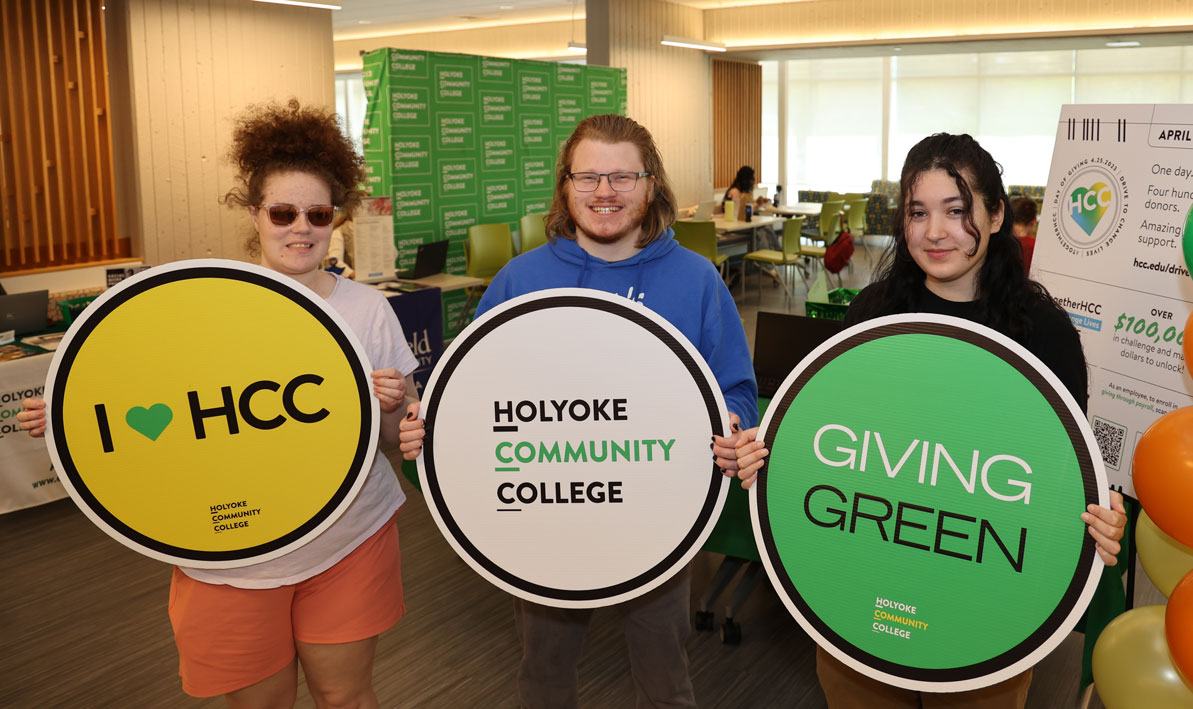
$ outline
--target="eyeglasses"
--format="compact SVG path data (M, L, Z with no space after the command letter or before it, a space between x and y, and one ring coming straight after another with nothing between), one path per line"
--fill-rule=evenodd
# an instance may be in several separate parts
M266 211L271 222L278 226L288 226L294 223L300 213L305 213L308 223L314 227L325 227L331 224L339 208L331 205L317 205L304 208L299 208L292 204L280 203L263 203L259 208Z
M611 173L580 172L568 174L576 191L585 192L594 192L598 187L602 176L606 178L614 191L627 192L634 189L639 178L652 176L649 172L620 171Z

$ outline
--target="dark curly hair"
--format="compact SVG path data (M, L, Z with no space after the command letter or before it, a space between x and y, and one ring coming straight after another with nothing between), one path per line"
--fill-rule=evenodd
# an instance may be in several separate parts
M292 97L285 105L270 103L248 106L236 119L228 159L238 170L237 185L224 196L223 203L241 207L256 206L262 202L265 180L274 173L301 172L317 176L329 186L333 205L350 215L366 193L360 188L366 180L363 157L357 153L351 141L342 130L335 113L323 107L303 107ZM259 239L254 232L248 243L250 253L259 251Z
M878 267L873 296L865 300L863 311L851 315L851 319L863 320L884 315L916 311L918 296L927 276L911 255L906 238L909 201L916 183L923 173L938 170L946 172L955 181L964 205L966 230L976 241L970 256L975 255L985 235L979 232L972 215L974 201L979 198L990 215L996 214L1001 207L1003 218L999 230L990 235L986 254L976 278L975 316L978 321L1020 342L1026 342L1031 335L1028 314L1033 301L1060 310L1043 286L1027 277L1021 243L1012 236L1013 222L1011 204L1003 186L1001 166L968 134L955 135L940 133L924 138L910 150L903 166L900 185L901 195L893 222L893 243L883 255Z

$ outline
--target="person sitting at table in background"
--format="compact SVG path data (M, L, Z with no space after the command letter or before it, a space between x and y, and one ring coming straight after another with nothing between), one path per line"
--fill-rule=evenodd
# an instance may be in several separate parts
M377 636L405 615L396 514L406 500L386 455L376 454L365 482L355 500L333 524L306 545L269 561L230 569L173 568L168 609L179 653L183 690L195 697L224 695L229 707L289 707L295 704L299 661L316 706L379 706L371 683ZM293 98L287 106L272 104L247 108L235 124L230 155L239 185L225 196L226 204L247 208L254 228L249 251L260 254L260 264L312 289L343 317L362 344L372 366L373 393L381 404L380 438L389 446L397 442L398 422L414 388L411 375L418 366L392 308L380 292L322 270L336 212L357 207L363 194L356 188L365 182L364 161L340 128L335 113L323 108L301 107ZM47 424L44 399L26 399L18 419L20 428L35 436L44 435Z
M1035 200L1028 197L1017 197L1011 203L1014 218L1013 227L1013 236L1020 241L1023 252L1023 257L1025 272L1030 271L1038 224L1038 208Z
M752 426L757 417L757 388L744 331L735 303L719 274L707 259L681 246L674 240L675 202L658 150L649 131L632 119L618 115L597 115L582 120L563 147L557 166L554 200L547 219L548 244L513 258L495 277L477 306L477 316L517 296L544 289L581 286L630 297L669 321L692 343L709 365L724 395L734 433L728 437L714 436L709 447L723 475L734 476L736 441L741 421ZM696 707L685 645L690 629L690 574L687 567L660 586L616 607L622 617L638 706ZM522 660L517 677L522 707L554 709L578 706L577 669L593 610L549 607L515 598L515 626L522 642ZM411 460L420 455L425 429L416 404L411 404L400 434L403 456Z
M990 327L1019 342L1049 367L1085 411L1088 397L1088 373L1078 333L1067 315L1040 284L1028 278L1007 215L1012 211L996 161L970 136L942 134L927 137L909 151L901 175L901 199L895 215L892 244L884 254L875 280L852 301L845 317L845 327L885 315L914 312L938 313L967 319ZM816 672L832 709L872 707L1024 707L1031 678L1031 669L1002 682L976 690L945 694L921 693L888 685L857 672L818 647ZM1109 509L1092 504L1080 515L1107 566L1115 566L1127 519L1122 496L1111 490ZM752 486L769 452L754 428L743 432L737 454L743 488Z
M745 165L740 167L732 183L724 195L720 204L715 208L714 213L723 214L727 201L732 200L736 206L736 219L744 219L744 205L750 199L756 208L769 203L769 199L765 197L753 198L756 182L755 170L751 166Z

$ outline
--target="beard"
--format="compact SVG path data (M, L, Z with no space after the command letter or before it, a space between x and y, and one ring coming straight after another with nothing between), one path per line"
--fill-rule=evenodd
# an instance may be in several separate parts
M641 226L652 199L646 198L635 204L625 204L619 214L622 216L624 226L618 231L611 233L596 233L592 230L584 228L584 220L591 215L587 204L578 207L569 200L568 206L570 219L577 229L594 242L606 245L615 244L627 238Z

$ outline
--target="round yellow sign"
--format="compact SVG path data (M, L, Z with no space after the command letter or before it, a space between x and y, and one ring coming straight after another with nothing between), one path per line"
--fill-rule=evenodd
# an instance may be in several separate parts
M94 302L71 328L54 356L46 388L49 426L47 436L52 457L72 498L97 525L121 542L151 557L187 566L221 568L258 563L298 548L329 526L350 503L370 470L378 433L378 406L370 391L367 357L344 321L322 299L291 280L261 267L223 260L193 260L150 269L118 284Z

